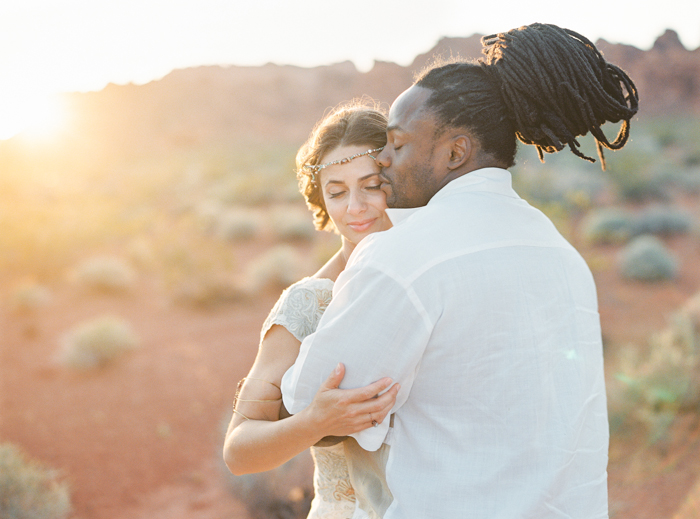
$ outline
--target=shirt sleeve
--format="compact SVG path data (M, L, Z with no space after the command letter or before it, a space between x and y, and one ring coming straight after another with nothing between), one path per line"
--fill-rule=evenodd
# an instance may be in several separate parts
M341 388L355 388L364 386L386 376L401 384L393 412L405 404L433 326L428 315L410 284L399 277L379 268L364 265L360 262L344 271L336 282L331 303L322 317L316 332L303 340L296 363L283 376L282 388L285 407L293 414L299 412L310 404L319 388L340 361L346 366L346 373ZM364 449L373 451L381 447L390 425L387 418L379 427L367 429L353 435Z

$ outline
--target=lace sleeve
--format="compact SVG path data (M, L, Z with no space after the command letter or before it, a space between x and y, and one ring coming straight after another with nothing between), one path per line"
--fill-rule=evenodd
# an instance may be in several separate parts
M333 281L328 279L310 278L305 278L292 285L283 292L263 324L261 332L261 342L272 326L276 324L283 326L301 342L308 335L314 332L323 313L330 302L332 295Z

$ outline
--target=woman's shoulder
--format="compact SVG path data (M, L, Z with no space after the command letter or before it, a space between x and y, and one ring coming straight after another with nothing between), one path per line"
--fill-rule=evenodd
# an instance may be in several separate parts
M334 282L328 278L306 277L285 289L278 300L265 321L261 333L261 341L271 326L277 324L283 326L300 341L315 330L319 320L331 300Z

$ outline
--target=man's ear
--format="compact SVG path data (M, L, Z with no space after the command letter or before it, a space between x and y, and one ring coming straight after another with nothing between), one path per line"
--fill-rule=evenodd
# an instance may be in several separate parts
M451 142L449 163L448 164L448 169L453 170L457 169L464 165L471 157L474 151L472 139L469 135L461 134L453 137Z

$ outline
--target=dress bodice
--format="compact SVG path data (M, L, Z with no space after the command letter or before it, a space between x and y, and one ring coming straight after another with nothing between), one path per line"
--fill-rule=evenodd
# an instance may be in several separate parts
M311 453L314 460L314 497L308 519L349 519L353 516L356 501L354 491L350 481L344 446L340 443L329 447L311 447ZM321 278L305 278L284 290L262 326L261 341L273 325L282 325L300 341L315 331L322 316L332 298L333 280Z

